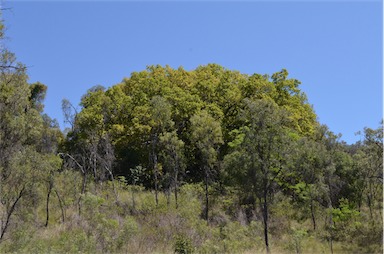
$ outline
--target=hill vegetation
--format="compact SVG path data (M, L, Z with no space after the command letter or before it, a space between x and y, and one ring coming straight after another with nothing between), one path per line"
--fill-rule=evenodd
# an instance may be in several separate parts
M338 253L343 252L382 253L383 219L382 213L383 179L383 123L376 129L366 128L360 133L362 140L351 145L345 143L325 125L318 122L316 115L305 94L299 89L300 81L288 77L288 72L284 69L269 76L257 74L250 75L226 69L218 64L209 64L190 71L163 66L150 66L144 71L132 73L130 77L107 89L101 86L92 87L81 99L80 111L66 99L62 102L63 114L70 127L62 133L56 121L43 113L47 85L39 83L29 84L25 66L17 62L14 54L3 48L1 52L0 81L0 252L43 253L158 253L270 253Z

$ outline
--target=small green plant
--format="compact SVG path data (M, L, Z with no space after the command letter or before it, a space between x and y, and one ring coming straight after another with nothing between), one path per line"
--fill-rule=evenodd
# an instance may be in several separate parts
M193 253L193 248L192 243L190 239L184 235L178 235L174 237L175 239L174 248L174 252L178 254L186 254Z
M298 229L293 231L293 239L296 253L302 253L302 243L303 239L307 236L307 231L303 229Z
M116 246L117 244L117 249L121 249L127 241L128 241L135 236L138 232L139 231L137 222L135 221L134 217L129 216L127 217L126 217L123 223L122 228L120 232L119 236L116 241L117 241Z

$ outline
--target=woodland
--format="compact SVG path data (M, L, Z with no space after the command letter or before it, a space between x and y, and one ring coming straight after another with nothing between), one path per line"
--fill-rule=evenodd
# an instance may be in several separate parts
M383 253L383 122L378 119L378 126L361 130L361 140L351 145L344 142L324 124L319 122L314 109L300 88L300 81L289 76L285 68L271 75L245 74L214 64L203 65L189 71L182 68L174 69L168 66L151 65L141 72L134 72L120 83L107 88L96 86L83 95L79 107L63 98L62 109L68 128L62 131L57 121L44 113L44 100L48 87L40 82L29 84L26 65L17 62L15 55L2 46L0 59L0 253L9 253ZM1 26L1 39L4 30Z

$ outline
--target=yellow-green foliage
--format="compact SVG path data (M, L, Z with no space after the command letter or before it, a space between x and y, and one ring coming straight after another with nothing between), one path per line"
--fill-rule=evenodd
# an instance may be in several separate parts
M26 66L17 62L14 54L2 47L0 60L0 253L262 253L269 250L279 253L339 253L343 252L382 253L383 221L382 214L383 122L377 130L365 128L363 141L350 146L338 141L339 137L317 122L315 114L305 95L299 88L299 80L288 78L288 71L284 69L270 76L257 74L250 75L228 70L217 64L209 64L190 71L159 66L150 66L144 71L134 73L119 84L106 89L101 86L92 87L82 98L79 113L68 100L63 100L62 107L66 120L72 127L64 136L55 120L43 113L43 101L48 87L41 83L27 84ZM3 25L0 20L0 38L3 38Z

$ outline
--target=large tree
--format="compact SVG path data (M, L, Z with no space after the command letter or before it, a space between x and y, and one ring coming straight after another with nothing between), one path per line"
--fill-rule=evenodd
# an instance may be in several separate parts
M56 152L58 142L61 138L60 131L50 118L42 114L43 108L43 102L47 88L46 86L38 82L33 84L28 84L28 77L26 73L26 67L17 61L15 55L4 48L1 48L0 55L0 201L0 241L3 240L7 232L11 229L16 229L17 225L12 223L15 216L19 216L18 220L26 222L27 218L20 216L20 210L37 209L36 196L38 186L46 180L45 176L51 172L55 171L59 168L60 159L53 154Z
M286 112L280 109L276 103L270 100L251 100L247 99L245 102L246 107L241 113L241 117L246 124L234 133L238 135L231 144L233 148L232 152L226 156L225 161L226 169L230 176L237 180L237 184L241 189L249 198L254 205L259 204L262 215L264 228L264 236L266 251L270 252L269 232L269 211L275 189L277 185L277 180L283 172L285 165L288 143L287 129L285 127L287 124Z
M203 110L191 118L191 141L195 144L196 148L196 158L199 158L199 169L203 176L202 178L204 182L205 194L205 206L204 217L208 222L209 210L209 187L210 181L214 180L217 176L218 150L220 146L223 142L222 137L222 133L220 123L211 116L208 112Z

